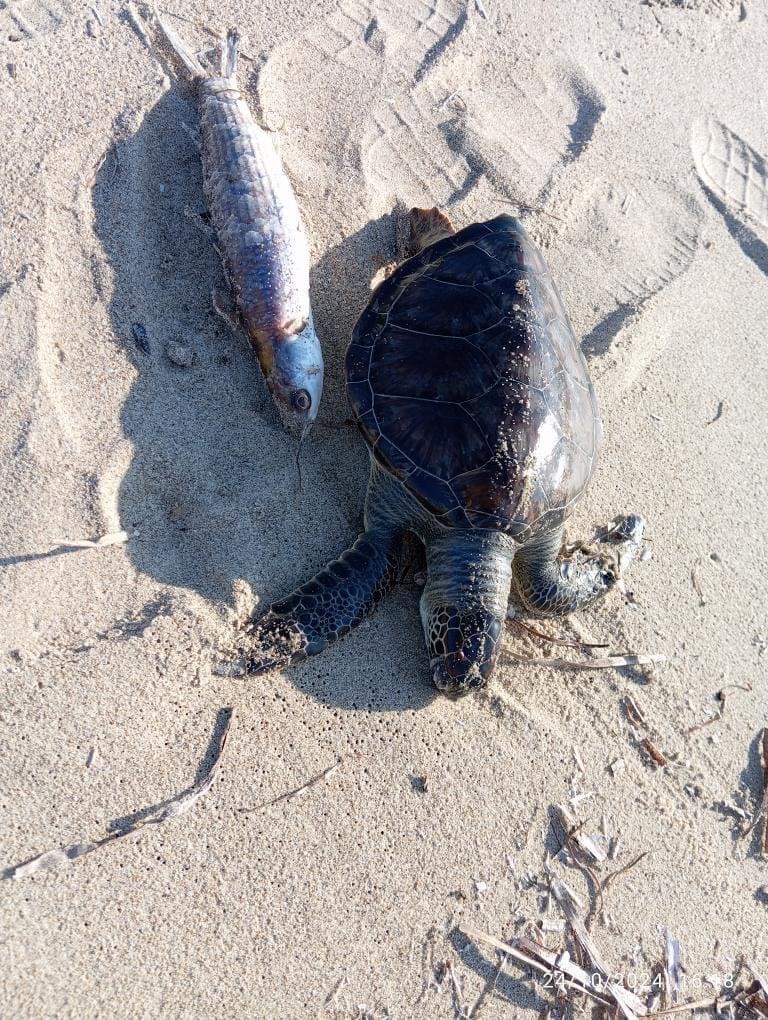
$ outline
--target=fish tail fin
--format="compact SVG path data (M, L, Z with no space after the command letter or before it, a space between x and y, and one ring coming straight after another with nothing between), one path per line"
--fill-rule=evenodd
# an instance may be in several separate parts
M240 39L239 33L234 29L229 29L226 36L226 40L222 43L220 65L220 73L222 77L231 79L235 76L238 58Z
M209 73L205 67L175 30L155 11L155 17L168 43L193 77L197 79L209 77Z

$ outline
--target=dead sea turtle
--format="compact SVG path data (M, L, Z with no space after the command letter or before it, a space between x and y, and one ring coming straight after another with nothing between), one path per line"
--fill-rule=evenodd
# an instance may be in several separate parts
M600 433L597 403L586 365L543 257L518 221L506 215L456 231L439 209L410 212L410 256L375 291L354 330L346 361L348 397L372 456L363 535L339 558L249 626L243 666L250 673L260 673L319 652L359 624L394 584L414 552L414 537L426 548L427 577L421 600L421 613L434 682L441 691L458 694L486 685L497 658L508 601L523 615L542 617L569 614L608 592L619 573L595 555L568 559L560 555L564 521L594 473ZM642 541L643 522L637 515L623 517L611 535L630 559Z

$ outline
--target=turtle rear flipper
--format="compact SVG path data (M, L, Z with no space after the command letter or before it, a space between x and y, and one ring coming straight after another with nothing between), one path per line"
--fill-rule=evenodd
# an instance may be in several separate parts
M325 647L347 634L369 614L400 577L407 551L401 531L377 529L363 533L349 549L285 599L272 605L266 614L249 625L247 645L243 650L246 672L251 675L264 673L321 652Z

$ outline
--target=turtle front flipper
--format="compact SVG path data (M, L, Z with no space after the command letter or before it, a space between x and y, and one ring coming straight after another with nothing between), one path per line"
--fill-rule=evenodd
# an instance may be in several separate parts
M370 614L399 577L408 554L408 547L403 532L378 528L361 534L352 547L286 598L273 604L265 615L251 622L246 630L247 638L241 652L246 674L258 674L293 663L320 652L328 645L344 636Z
M513 560L511 600L526 615L537 617L565 616L582 608L604 595L620 580L623 571L642 548L644 521L637 515L631 514L619 519L606 535L606 541L614 546L615 554L611 563L597 555L574 559L561 556L562 529L546 534L522 546L517 552Z

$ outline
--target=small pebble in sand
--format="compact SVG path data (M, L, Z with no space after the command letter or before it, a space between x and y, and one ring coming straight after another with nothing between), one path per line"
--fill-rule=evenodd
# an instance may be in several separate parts
M131 327L132 335L136 345L141 353L146 354L150 354L150 348L147 330L143 324L139 322L134 322Z
M166 353L169 360L174 364L180 367L185 368L191 367L194 361L194 351L189 347L183 344L176 342L170 342L166 348Z
M428 788L427 777L422 775L412 775L410 778L411 786L414 792L422 794L426 793Z

